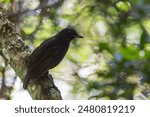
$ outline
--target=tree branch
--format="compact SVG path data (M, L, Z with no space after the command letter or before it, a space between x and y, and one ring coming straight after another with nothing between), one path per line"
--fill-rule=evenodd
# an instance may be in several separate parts
M30 50L25 44L18 33L16 32L14 24L9 21L8 20L5 15L0 12L0 55L4 58L6 62L8 62L15 71L16 73L20 78L23 81L26 71L26 62L31 52ZM52 100L53 99L55 100L62 99L59 89L56 87L51 77L48 77L48 79L45 75L45 77L39 79L31 82L29 83L28 90L32 98L35 99L39 100L44 99L48 99Z

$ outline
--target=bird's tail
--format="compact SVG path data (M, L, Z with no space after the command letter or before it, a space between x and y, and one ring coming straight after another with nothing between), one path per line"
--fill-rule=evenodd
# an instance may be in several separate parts
M30 79L29 75L27 74L29 73L27 73L25 78L23 82L23 88L26 89L27 89Z

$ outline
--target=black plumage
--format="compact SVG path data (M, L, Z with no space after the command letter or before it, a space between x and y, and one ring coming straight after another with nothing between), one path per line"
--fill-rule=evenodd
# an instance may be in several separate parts
M65 55L69 47L70 42L75 38L84 38L78 34L75 29L70 28L66 28L64 29L54 36L50 38L49 38L43 42L42 42L40 46L36 48L30 56L27 65L27 71L23 84L23 88L26 89L27 89L28 84L30 80L35 79L36 79L47 73L49 69L51 69L55 67L61 62Z

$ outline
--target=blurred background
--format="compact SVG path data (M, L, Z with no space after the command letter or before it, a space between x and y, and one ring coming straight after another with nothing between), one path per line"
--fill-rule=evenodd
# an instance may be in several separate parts
M33 50L42 42L49 37L54 35L67 26L72 26L76 28L78 32L85 37L82 39L78 39L73 41L65 58L57 67L50 71L54 78L56 84L61 92L63 99L104 99L102 100L126 99L130 100L135 99L150 99L150 36L149 38L150 30L150 0L0 0L0 11L5 13L9 20L15 24L17 30L21 35L27 45ZM6 62L0 55L0 99L31 99L27 91L23 91L21 82L11 67Z

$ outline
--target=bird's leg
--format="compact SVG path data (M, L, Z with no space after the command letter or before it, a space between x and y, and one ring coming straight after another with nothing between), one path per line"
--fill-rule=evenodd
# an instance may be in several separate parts
M53 80L53 79L52 75L48 73L48 75L49 79Z
M48 76L52 83L53 83L53 87L51 88L54 88L58 90L60 92L57 86L55 86L53 78L51 74L50 75L48 71Z
M53 88L59 91L60 92L58 88L56 87L58 86L55 86L52 75L51 74L50 75L48 71L46 72L40 76L37 80L38 85L39 84L45 84L43 85L42 85L42 89L43 91L48 90L50 89L48 88ZM51 81L50 82L46 82L47 79ZM45 82L43 83L40 82Z
M56 88L59 89L55 86L54 81L52 75L48 73L48 76L49 78L53 84L53 88Z
M54 83L53 78L51 74L50 75L48 71L43 74L37 79L39 83L45 81L43 80L48 80L46 79L50 80L50 87L54 88L53 87L55 88L56 87ZM46 84L45 85L46 87Z
M48 76L49 78L53 84L53 88L56 88L59 89L55 86L54 81L52 75L48 73Z

